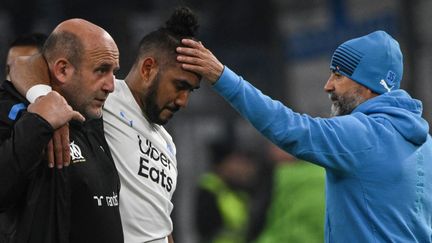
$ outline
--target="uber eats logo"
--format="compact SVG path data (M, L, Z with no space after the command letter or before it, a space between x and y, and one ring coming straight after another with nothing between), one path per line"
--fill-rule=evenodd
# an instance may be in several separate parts
M173 180L167 173L171 168L172 163L166 155L155 147L147 138L144 142L138 134L139 148L141 153L139 161L139 166L138 175L145 177L165 188L167 192L171 192L173 185ZM161 164L162 168L155 167L157 164Z

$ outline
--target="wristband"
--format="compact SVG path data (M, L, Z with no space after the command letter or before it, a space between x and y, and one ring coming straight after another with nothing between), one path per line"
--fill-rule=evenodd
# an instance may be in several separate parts
M31 103L34 103L37 98L45 95L52 91L52 90L51 86L43 84L38 84L33 86L27 91L26 95L26 99Z

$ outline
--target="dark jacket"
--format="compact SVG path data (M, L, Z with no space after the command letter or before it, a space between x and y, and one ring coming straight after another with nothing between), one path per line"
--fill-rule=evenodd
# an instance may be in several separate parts
M123 238L118 205L118 199L120 184L117 172L103 134L103 126L100 120L89 121L84 124L71 121L70 126L71 165L63 169L52 169L48 168L44 150L53 133L53 129L43 118L35 114L26 112L27 102L24 97L18 94L10 82L4 82L0 89L0 242L35 243L111 242L116 243L123 242Z

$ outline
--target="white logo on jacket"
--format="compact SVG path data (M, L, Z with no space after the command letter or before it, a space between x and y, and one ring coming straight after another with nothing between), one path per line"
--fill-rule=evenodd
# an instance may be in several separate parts
M73 141L70 144L70 149L71 163L84 162L87 160L82 156L82 152L80 147Z
M118 196L116 192L115 193L114 191L112 196L93 196L93 199L95 199L99 207L103 206L107 206L111 207L118 206ZM105 200L102 199L106 198L105 199Z

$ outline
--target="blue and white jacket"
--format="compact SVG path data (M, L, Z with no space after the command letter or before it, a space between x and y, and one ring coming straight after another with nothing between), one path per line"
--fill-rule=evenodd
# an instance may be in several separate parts
M309 161L326 169L326 201L325 242L337 243L372 242L432 242L432 141L428 124L422 117L422 105L420 101L413 99L403 90L392 91L370 99L360 105L349 115L331 118L314 118L307 115L295 113L291 109L263 94L244 79L226 67L213 88L222 96L261 133L286 151L301 159Z

